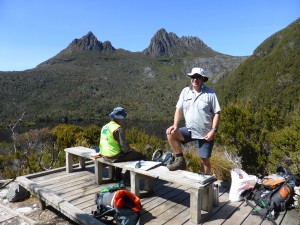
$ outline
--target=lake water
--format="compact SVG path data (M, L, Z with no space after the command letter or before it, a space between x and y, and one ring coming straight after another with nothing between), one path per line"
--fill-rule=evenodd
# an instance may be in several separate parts
M156 136L163 140L167 138L165 132L167 128L168 127L173 124L173 121L168 122L164 121L134 121L126 120L125 124L124 125L126 128L135 127L146 132L147 134ZM45 124L47 123L42 123L32 127L24 127L18 126L15 130L15 132L19 133L23 133L28 131L31 129L39 129L43 128L48 127L52 128L59 124L58 123L54 124L54 123ZM11 137L12 133L10 129L8 128L0 128L0 142L11 142ZM109 121L103 121L105 122L96 121L98 122L90 123L99 126L99 128ZM81 126L86 126L90 125L85 122L78 122L74 123L69 123Z

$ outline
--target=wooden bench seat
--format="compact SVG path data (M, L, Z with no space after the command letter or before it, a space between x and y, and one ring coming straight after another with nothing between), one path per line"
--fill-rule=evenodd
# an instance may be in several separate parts
M72 172L73 163L72 156L74 155L79 156L79 163L82 169L85 167L85 159L94 160L95 166L95 181L97 184L101 184L103 180L103 167L108 166L112 167L112 166L121 168L130 171L131 192L139 196L140 192L140 181L142 178L145 182L144 189L151 193L153 189L152 183L153 179L159 179L170 182L186 186L190 188L190 218L192 223L199 224L201 217L201 209L208 212L212 211L213 203L213 185L214 179L212 179L208 182L204 184L198 181L193 178L197 174L186 171L180 170L174 171L170 171L164 166L158 166L153 168L149 170L146 170L132 166L134 162L125 162L113 163L105 161L103 158L94 158L95 150L83 147L74 147L65 149L66 155L66 172Z

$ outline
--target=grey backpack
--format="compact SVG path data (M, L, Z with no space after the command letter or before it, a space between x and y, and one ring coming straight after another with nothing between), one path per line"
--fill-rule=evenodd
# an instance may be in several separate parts
M172 152L168 151L163 151L162 149L158 149L156 150L155 150L152 156L152 161L160 162L165 166L173 162L174 161L174 157Z

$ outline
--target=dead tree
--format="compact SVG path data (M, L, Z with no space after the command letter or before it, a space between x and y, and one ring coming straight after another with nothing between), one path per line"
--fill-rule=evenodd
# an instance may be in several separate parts
M25 112L23 112L22 116L14 123L13 124L9 124L8 126L12 133L12 138L13 142L14 152L18 151L17 150L16 144L18 135L16 134L14 129L15 129L19 122L21 122L25 114Z

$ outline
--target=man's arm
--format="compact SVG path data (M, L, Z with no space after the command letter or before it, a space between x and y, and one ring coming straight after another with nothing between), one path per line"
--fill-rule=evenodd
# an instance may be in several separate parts
M205 138L207 141L211 141L214 137L217 131L216 129L218 129L220 118L220 112L217 112L214 116L212 124L212 128L209 133L205 136Z
M174 131L178 129L178 127L183 115L183 110L180 108L176 108L176 110L174 116L174 121L172 126L171 126L167 129L166 133L169 134L173 133Z
M219 126L220 116L220 112L219 112L215 114L213 119L212 128L218 128Z
M125 129L121 127L115 131L114 132L113 134L115 139L117 140L121 147L122 151L122 152L126 153L131 151L130 148L129 144L128 143L125 138Z

